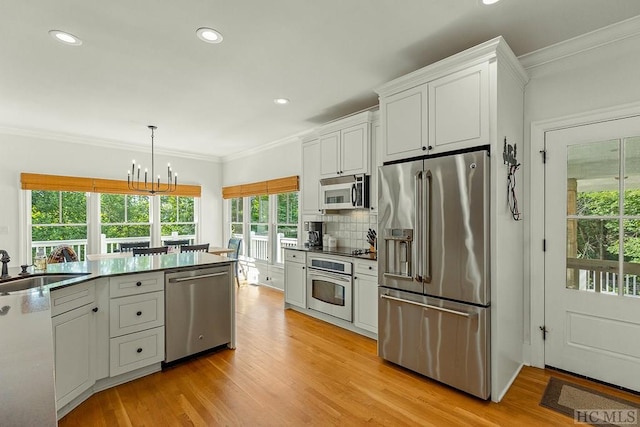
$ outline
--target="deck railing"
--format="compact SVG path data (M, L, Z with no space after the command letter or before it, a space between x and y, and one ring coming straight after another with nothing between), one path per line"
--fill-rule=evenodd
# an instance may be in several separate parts
M267 261L268 259L269 241L268 236L256 235L252 233L250 237L250 249L249 256L254 259ZM284 248L293 247L297 246L298 241L297 238L290 238L284 237L284 234L278 233L276 237L276 263L284 263Z
M569 282L568 287L581 290L613 295L618 294L618 288L620 285L619 263L615 261L591 259L571 258L567 258L567 263ZM622 266L624 270L622 287L623 285L622 294L630 296L640 296L640 264L636 263L624 262Z
M31 246L32 248L32 260L37 252L42 247L47 256L55 247L61 245L67 245L71 247L77 255L80 262L86 260L87 250L88 243L86 239L78 239L74 240L62 240L40 241L33 241ZM150 236L141 237L107 238L101 234L100 249L100 253L109 253L118 252L120 243L145 242L150 242ZM161 236L161 241L182 239L189 240L193 243L195 240L195 235L188 235L172 236Z

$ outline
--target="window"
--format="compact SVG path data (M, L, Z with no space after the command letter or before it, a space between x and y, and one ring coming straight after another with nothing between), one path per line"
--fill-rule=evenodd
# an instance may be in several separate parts
M231 211L230 218L230 237L239 238L244 238L244 226L243 203L243 198L241 197L236 198L230 199L230 207ZM241 246L240 253L244 255L244 246Z
M298 192L291 192L274 195L277 199L276 234L276 263L284 263L284 248L297 246L298 236Z
M298 224L299 217L298 206L299 191L276 194L230 198L228 206L229 218L228 228L230 237L242 238L247 243L245 252L247 256L256 260L280 264L284 263L284 248L297 246L299 233ZM245 211L250 213L244 216Z
M196 235L195 208L195 197L167 196L160 196L161 238L163 242L166 240L189 239L190 243L194 243Z
M81 261L85 259L87 240L87 193L81 192L51 191L40 190L31 192L31 231L32 241L31 250L33 259L38 248L44 248L46 255L50 253L52 249L61 244L66 244L72 247Z
M118 250L118 244L125 242L151 241L150 200L150 196L110 194L100 194L100 200L101 234L103 235L107 246L106 252L110 253Z
M249 223L250 236L249 255L255 259L267 261L269 258L269 195L249 196L250 216L250 225Z

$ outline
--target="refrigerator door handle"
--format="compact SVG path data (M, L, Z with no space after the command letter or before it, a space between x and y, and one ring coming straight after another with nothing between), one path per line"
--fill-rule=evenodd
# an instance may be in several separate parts
M432 176L431 171L423 171L422 176L422 187L423 191L422 200L422 208L421 227L420 242L422 254L421 265L421 269L422 281L426 283L431 283L431 227L431 205L432 183Z
M470 318L473 314L458 311L436 306L425 304L420 303L409 300L394 297L384 294L380 296L383 299L387 299L399 302L413 305L421 307L427 309L431 309L468 318Z
M423 250L422 235L422 203L423 205L422 196L422 171L418 171L414 177L414 185L415 229L415 235L417 239L416 246L415 257L413 263L415 267L416 274L414 278L415 281L422 283L422 270L423 266L422 261L423 257L422 248ZM415 256L412 253L412 258Z

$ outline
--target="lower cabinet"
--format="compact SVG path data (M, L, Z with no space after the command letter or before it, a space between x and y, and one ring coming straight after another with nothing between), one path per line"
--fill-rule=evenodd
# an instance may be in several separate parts
M284 288L285 292L285 303L303 308L306 308L306 253L302 251L289 250L285 250Z
M354 325L358 327L377 334L378 328L378 295L377 272L377 264L373 261L359 261L355 261L354 290Z
M110 335L109 349L110 359L109 376L114 377L164 360L164 321L165 317L164 286L164 273L141 273L136 275L114 277L109 279L110 293L111 298L109 303Z
M59 292L54 291L51 296L52 302L67 300L65 311L52 317L53 338L54 346L56 403L58 408L62 407L70 402L92 386L95 382L96 341L95 337L97 308L92 297L86 298L87 293L93 294L93 283L87 282L74 291L73 287L63 289ZM83 297L75 299L79 294ZM71 302L76 300L76 306ZM54 309L54 313L60 311Z

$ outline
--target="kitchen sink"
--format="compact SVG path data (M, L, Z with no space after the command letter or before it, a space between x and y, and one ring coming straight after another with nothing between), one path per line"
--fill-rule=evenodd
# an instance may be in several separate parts
M86 273L79 274L47 274L22 278L4 282L0 282L0 294L6 294L10 292L14 292L43 286L86 275Z

